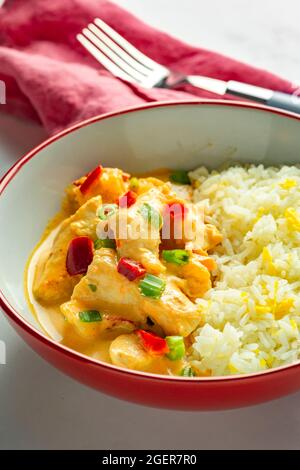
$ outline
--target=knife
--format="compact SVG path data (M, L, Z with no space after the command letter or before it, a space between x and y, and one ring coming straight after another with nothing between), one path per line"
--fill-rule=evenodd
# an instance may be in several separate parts
M221 80L202 76L191 75L185 77L185 82L202 89L220 95L230 94L242 98L249 99L272 107L281 108L296 113L300 114L300 98L296 95L279 92L268 89L232 80L226 82Z

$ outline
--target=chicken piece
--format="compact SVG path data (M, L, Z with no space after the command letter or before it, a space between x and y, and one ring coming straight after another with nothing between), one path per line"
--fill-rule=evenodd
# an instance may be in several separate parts
M209 228L209 233L210 237L208 241L207 230L207 226L205 223L205 209L206 203L193 204L183 199L178 199L178 195L176 199L172 200L172 210L176 215L176 211L184 211L184 216L166 219L162 233L163 237L163 244L162 249L176 249L180 248L192 251L197 249L202 250L206 249L208 244L212 244L210 238L215 238L219 233L216 228L212 234ZM185 209L180 209L181 204Z
M205 231L204 244L203 249L207 251L210 250L222 242L223 237L222 235L216 227L216 226L209 224L205 224Z
M191 254L188 263L180 266L172 263L166 263L167 268L167 272L171 273L178 278L177 283L187 297L191 299L195 299L203 296L212 286L210 273L206 266L203 265L201 261L202 257L195 254Z
M92 263L89 267L87 275L82 278L75 288L70 301L61 306L61 310L64 316L82 332L82 323L79 318L79 312L84 310L95 309L108 316L120 317L133 323L138 327L145 327L147 323L147 317L149 317L162 328L165 334L186 336L198 326L201 320L201 316L195 304L188 299L174 281L172 275L170 279L166 276L166 287L160 299L153 299L142 296L138 286L138 281L131 282L125 277L117 272L117 256L115 250L102 248L96 251ZM90 285L97 287L91 291Z
M181 267L181 274L185 281L185 284L183 289L185 293L188 297L193 299L201 297L212 287L211 278L209 270L201 263L200 259L197 259L197 256L193 255L187 264Z
M171 184L171 187L174 192L179 198L184 200L188 202L192 202L193 194L193 190L191 186L190 185L176 184Z
M169 173L167 171L159 175L160 179L153 177L144 177L138 178L138 183L137 187L129 188L134 191L139 195L140 195L148 191L154 187L160 187L168 183L169 186L174 194L179 198L190 202L192 201L193 191L192 186L184 184L174 184L169 181Z
M161 227L158 218L162 216L165 205L170 198L174 197L170 191L170 187L167 183L159 187L154 187L139 196L134 205L127 209L121 209L118 214L110 218L109 225L110 229L115 235L117 242L118 252L121 257L127 257L141 263L149 273L158 274L164 272L164 267L159 259L160 231ZM144 205L154 210L158 216L155 223L151 224L143 212Z
M120 317L120 312L122 312L122 318L133 322L137 325L144 325L146 322L146 314L141 311L138 304L140 294L136 283L129 281L117 271L117 255L114 249L103 248L95 251L94 257L86 275L80 281L75 287L70 301L61 306L61 310L70 322L71 314L75 317L76 321L81 325L78 315L79 311L92 309L96 309L102 313L106 313L110 315ZM90 285L96 286L95 291L91 291Z
M145 308L149 316L161 326L166 335L179 335L185 337L189 335L193 330L197 328L201 321L201 315L197 307L184 293L176 278L172 276L166 276L166 288L159 300L148 298L144 298Z
M33 294L38 301L44 304L55 304L63 302L70 298L74 287L82 276L70 276L67 271L66 266L66 257L69 244L72 239L79 236L87 236L95 240L96 237L96 227L99 220L97 216L97 211L101 204L101 195L91 199L78 209L76 213L68 218L63 222L54 242L48 257L39 264L36 272L33 287Z
M223 239L222 235L217 228L213 225L205 223L205 204L200 203L188 205L189 211L187 217L184 235L185 248L192 251L206 251L210 250L220 243Z
M133 370L146 371L150 369L152 365L156 358L152 356L147 352L145 350L136 334L124 334L119 336L111 343L109 351L110 357L113 364L120 367L127 368Z
M148 177L146 178L138 178L138 184L137 188L133 188L133 192L134 191L139 195L149 191L150 189L160 187L165 185L165 182L161 180L154 177Z
M101 321L89 322L84 322L80 320L79 313L88 310L86 304L78 300L73 300L62 304L61 309L64 317L68 322L68 323L74 327L79 335L86 340L92 341L98 338L101 333L106 330L116 329L123 330L130 333L136 329L135 323L116 315L109 315L105 313L104 314L98 310L101 315Z
M110 359L113 364L119 367L135 370L161 374L166 375L174 375L178 376L185 365L185 360L181 359L174 361L170 360L164 355L152 355L149 351L145 350L139 338L134 332L130 334L122 334L113 340L110 346L109 353Z
M92 197L99 195L102 197L103 203L115 203L121 195L127 192L128 188L128 175L121 170L116 168L103 168L102 172L98 180L94 182L89 190L83 195L80 189L81 184L85 181L86 177L83 177L77 180L66 189L66 197L65 206L69 207L71 213L78 209L83 204Z
M203 255L203 250L202 253L197 254L198 258L202 265L206 267L210 273L211 272L216 271L218 267L217 263L214 258L213 258L206 253Z

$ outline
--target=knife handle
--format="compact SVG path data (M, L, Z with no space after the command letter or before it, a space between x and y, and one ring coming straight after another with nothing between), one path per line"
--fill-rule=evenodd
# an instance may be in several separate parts
M300 114L300 98L297 96L279 92L275 92L271 90L239 82L233 81L229 81L227 84L227 88L226 93L245 98L264 104L268 106L274 107L286 110L292 112Z
M284 93L278 92L274 92L272 96L266 103L269 106L275 107L290 111L296 113L300 114L300 98L294 95L289 95Z

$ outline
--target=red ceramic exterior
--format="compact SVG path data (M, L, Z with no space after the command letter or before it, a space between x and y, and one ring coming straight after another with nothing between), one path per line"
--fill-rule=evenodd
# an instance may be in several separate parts
M121 369L114 366L96 361L69 349L53 341L27 323L9 304L0 290L0 305L6 313L12 325L29 346L50 363L70 376L87 385L113 396L126 400L150 406L187 410L215 410L253 405L289 394L300 389L300 364L298 363L271 370L249 375L214 378L182 378L158 376ZM9 182L24 164L43 148L64 135L92 122L127 112L133 112L141 107L90 119L77 125L50 139L24 157L5 175L0 184L0 195ZM203 101L199 103L235 106L260 109L300 121L300 117L291 113L269 109L263 106L233 102L225 102L217 101ZM146 107L179 105L178 103L152 104ZM195 101L180 103L195 106Z

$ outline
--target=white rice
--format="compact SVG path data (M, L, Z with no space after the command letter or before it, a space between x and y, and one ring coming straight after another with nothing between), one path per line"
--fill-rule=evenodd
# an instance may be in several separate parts
M218 172L209 172L203 167L189 173L194 187L194 202L208 199L210 203L210 213L208 220L218 227L224 238L222 244L215 250L213 255L218 265L214 286L199 302L205 324L196 331L190 359L194 367L202 373L210 373L214 375L228 375L254 372L298 361L300 353L300 168L293 166L284 166L279 168L250 165L246 167L237 166Z

